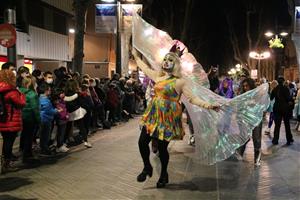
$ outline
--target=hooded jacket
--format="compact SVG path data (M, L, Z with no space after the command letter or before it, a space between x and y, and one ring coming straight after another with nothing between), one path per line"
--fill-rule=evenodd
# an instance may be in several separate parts
M54 119L54 117L58 112L53 106L50 100L47 96L41 95L39 99L40 101L40 112L41 122L44 123L51 123Z

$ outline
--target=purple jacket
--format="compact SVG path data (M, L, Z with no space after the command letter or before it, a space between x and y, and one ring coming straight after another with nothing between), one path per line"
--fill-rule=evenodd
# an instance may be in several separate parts
M67 111L66 104L64 100L60 99L56 105L57 110L61 110L60 111L58 114L59 120L61 122L66 122L68 121L69 115Z

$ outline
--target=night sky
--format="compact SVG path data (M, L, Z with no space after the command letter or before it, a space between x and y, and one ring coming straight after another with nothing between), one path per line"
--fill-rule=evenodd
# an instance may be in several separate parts
M233 59L233 52L232 45L230 41L230 30L233 30L236 35L237 39L242 55L246 58L249 52L246 34L246 15L247 11L251 11L250 18L250 32L252 40L256 42L259 34L263 34L266 30L271 30L280 32L284 30L289 31L292 21L290 14L289 16L287 1L283 0L211 0L207 1L197 0L191 0L192 4L190 16L187 25L184 21L187 0L144 0L143 17L152 24L168 32L173 38L180 39L185 24L187 31L185 43L197 59L206 69L213 65L219 65L221 70L225 71L227 67L234 65L238 62ZM263 38L257 48L267 48L267 39ZM259 16L261 16L261 24L259 27ZM229 28L228 20L233 28Z

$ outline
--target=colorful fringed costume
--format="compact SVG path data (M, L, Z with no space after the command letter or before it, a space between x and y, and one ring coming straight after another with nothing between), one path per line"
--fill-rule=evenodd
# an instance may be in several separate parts
M154 87L154 91L155 95L150 102L142 118L141 124L146 127L147 133L151 136L160 140L164 140L169 141L173 139L182 139L184 135L184 131L183 131L181 119L182 113L182 109L180 103L179 104L180 95L177 94L175 87L176 77L172 77L170 78L156 83Z

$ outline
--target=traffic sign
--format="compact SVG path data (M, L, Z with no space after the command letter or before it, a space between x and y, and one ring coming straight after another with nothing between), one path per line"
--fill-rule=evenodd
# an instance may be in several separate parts
M11 25L6 23L7 24L0 24L0 45L1 45L8 48L13 46L16 42L16 31L14 27L14 26Z

